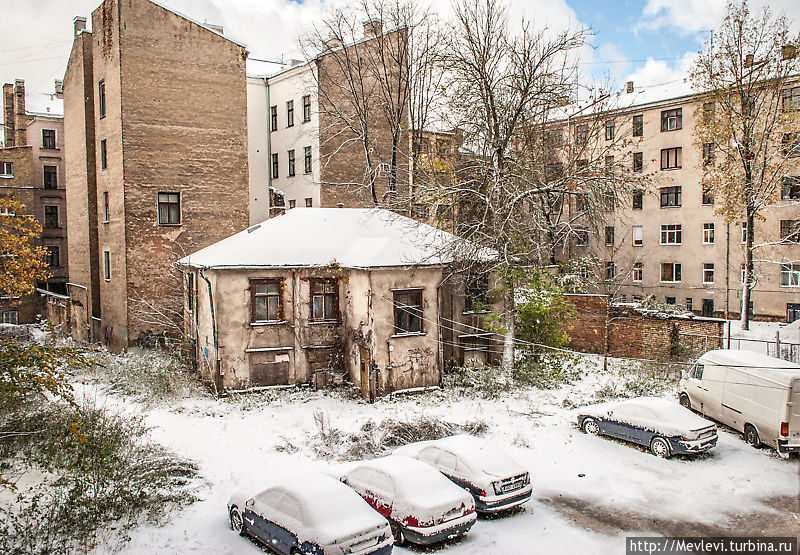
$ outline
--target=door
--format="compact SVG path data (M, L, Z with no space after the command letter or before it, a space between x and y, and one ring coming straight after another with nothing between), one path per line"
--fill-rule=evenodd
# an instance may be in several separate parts
M362 398L368 401L371 401L370 374L370 357L368 349L360 348L360 386Z
M714 303L713 299L702 299L702 316L707 317L714 317Z
M795 321L800 320L800 303L787 303L787 323L791 323Z

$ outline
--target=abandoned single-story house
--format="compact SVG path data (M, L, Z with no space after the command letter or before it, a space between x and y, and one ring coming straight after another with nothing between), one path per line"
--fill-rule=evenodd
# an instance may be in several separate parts
M453 262L457 250L468 251L472 247L450 234L389 211L376 209L299 208L265 221L179 260L184 275L186 335L192 339L199 371L213 381L218 390L240 390L273 385L310 383L318 387L348 381L358 387L366 400L399 390L440 385L445 364L473 359L496 364L494 340L481 326L481 313L471 308L486 306L489 283L485 276L474 278L454 271ZM489 262L491 252L473 248L470 256Z

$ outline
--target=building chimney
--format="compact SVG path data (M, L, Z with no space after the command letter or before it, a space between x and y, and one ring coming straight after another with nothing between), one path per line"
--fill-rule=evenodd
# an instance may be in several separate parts
M86 30L86 26L87 18L80 16L75 16L73 19L74 33L76 36L80 32Z
M15 126L14 113L14 85L9 83L3 84L3 105L4 109L3 114L4 146L7 147L15 146L14 141Z
M782 59L787 60L795 58L797 54L797 48L793 45L784 45L782 48Z
M27 145L27 123L25 103L25 84L23 79L15 79L14 86L13 104L14 124L14 145L19 146Z
M634 91L634 82L632 81L628 81L626 84L626 93L633 93Z
M63 80L59 79L55 79L54 83L55 87L55 94L57 98L63 98Z
M382 20L378 18L373 18L363 22L363 28L364 38L376 37L382 34Z

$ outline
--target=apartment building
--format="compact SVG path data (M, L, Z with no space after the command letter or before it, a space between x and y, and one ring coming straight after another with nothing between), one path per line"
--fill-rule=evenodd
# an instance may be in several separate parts
M370 20L363 24L363 38L352 44L328 43L315 58L307 62L292 60L285 64L279 64L276 71L262 65L249 71L247 81L250 182L250 224L260 222L282 208L270 205L271 191L284 201L285 209L312 207L373 207L375 203L365 185L367 172L363 142L342 121L341 115L354 111L344 76L339 75L343 49L375 49L386 36L406 33L404 29L388 31L385 35L380 21ZM387 172L382 172L390 160L391 130L374 107L372 115L367 123L371 142L370 153L380 175L376 180L376 195L380 204L392 204L395 199L408 197L408 169L403 160L399 165L406 174L397 181L403 183L390 192ZM359 102L375 103L375 98L362 98ZM404 146L408 141L405 128L401 140ZM351 51L350 55L355 59L360 55Z
M180 258L247 227L249 210L247 109L245 63L248 54L244 46L224 36L219 27L198 23L150 0L105 0L92 14L92 31L86 30L86 17L74 18L75 37L64 79L66 173L69 246L70 297L86 309L85 321L77 322L74 335L100 340L118 350L182 325L181 279L173 264Z
M38 243L46 248L50 276L47 281L35 284L37 288L62 294L66 294L67 264L66 203L65 199L62 82L56 79L53 94L34 94L26 93L24 80L3 85L3 145L0 149L0 195L10 196L24 205L27 212L39 221L43 229ZM39 312L38 295L34 294L22 299L2 299L2 321L8 323L29 323L34 321Z
M703 166L713 162L713 146L698 144L693 133L695 118L702 115L703 99L691 91L687 82L636 91L629 82L628 92L621 95L625 108L602 115L604 122L596 143L619 141L610 151L610 162L629 166L618 170L649 175L648 185L618 201L605 226L594 236L593 247L603 261L602 271L606 289L621 301L632 301L649 296L660 302L682 306L698 315L736 318L740 316L744 261L744 219L729 223L718 213L713 194L702 187ZM750 309L755 319L789 321L800 319L800 238L792 234L800 220L800 178L787 174L780 200L766 210L755 231L755 244L773 243L756 251L755 280Z

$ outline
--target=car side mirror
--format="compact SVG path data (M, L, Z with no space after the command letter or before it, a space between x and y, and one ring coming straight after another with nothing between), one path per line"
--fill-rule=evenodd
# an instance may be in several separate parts
M245 504L246 507L252 507L254 504L254 499L250 498L252 499L247 500Z

